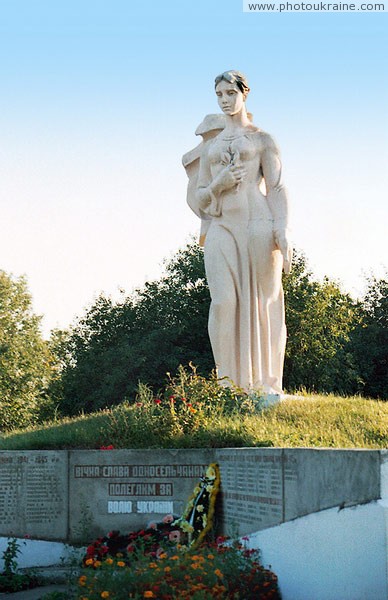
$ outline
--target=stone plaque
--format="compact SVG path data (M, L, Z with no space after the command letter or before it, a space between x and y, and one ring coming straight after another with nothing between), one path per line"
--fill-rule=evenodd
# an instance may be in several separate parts
M378 499L380 495L380 451L368 450L295 449L285 449L284 454L284 479L285 521L336 506L349 506L363 503Z
M344 507L376 500L388 486L388 453L370 450L284 449L276 448L243 448L237 449L138 450L0 451L0 535L22 537L26 535L49 540L88 541L113 529L118 529L125 533L144 527L148 522L161 520L165 514L181 515L189 496L209 463L219 462L221 475L221 492L217 503L216 520L220 532L230 535L246 535L309 514L336 506Z
M118 530L125 533L144 527L149 521L159 521L167 514L181 515L188 499L207 466L214 461L214 451L198 449L188 450L156 450L112 450L106 451L96 450L70 451L69 467L70 499L70 540L75 541L86 541L97 535L103 535L112 530Z
M66 451L0 451L0 535L8 536L13 535L21 537L28 535L49 540L66 539L68 524L68 480L67 476L68 464Z
M243 535L279 524L283 521L283 484L282 449L245 449L216 450L216 459L220 466L221 478L221 494L218 517L223 532L229 535Z

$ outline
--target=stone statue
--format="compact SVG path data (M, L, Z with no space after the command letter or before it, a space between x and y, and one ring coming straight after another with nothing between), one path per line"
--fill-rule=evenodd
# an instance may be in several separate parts
M282 283L282 268L287 274L291 269L292 251L288 236L288 203L286 193L281 181L281 165L277 148L271 136L253 125L245 104L249 89L246 78L239 71L227 71L215 78L215 89L219 106L224 114L207 115L196 131L204 140L182 158L189 178L187 200L190 207L201 219L200 245L204 245L205 267L211 298L209 318L209 334L219 378L227 378L246 390L262 390L266 395L281 394L286 332Z

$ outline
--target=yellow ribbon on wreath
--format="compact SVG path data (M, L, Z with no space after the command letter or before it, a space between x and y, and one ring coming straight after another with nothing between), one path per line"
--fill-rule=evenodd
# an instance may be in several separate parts
M180 529L188 535L188 543L189 547L194 548L200 544L212 527L215 509L216 498L220 487L220 475L219 468L217 463L212 463L207 468L205 474L195 488L188 501L182 516L174 522Z

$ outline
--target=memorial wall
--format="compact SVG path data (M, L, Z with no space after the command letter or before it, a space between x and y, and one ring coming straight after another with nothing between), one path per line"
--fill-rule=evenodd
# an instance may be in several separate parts
M221 474L221 489L216 510L218 531L231 535L243 535L257 531L315 512L335 506L344 507L373 501L380 497L380 463L383 452L363 450L319 450L307 449L243 448L239 449L134 450L0 451L0 536L29 536L46 540L84 541L114 529L128 532L145 526L148 522L161 520L165 514L180 515L194 487L209 463L218 462Z

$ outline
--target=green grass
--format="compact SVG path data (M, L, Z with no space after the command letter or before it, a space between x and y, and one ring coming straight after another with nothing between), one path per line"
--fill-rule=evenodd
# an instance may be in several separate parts
M156 405L150 398L141 407L124 403L115 408L88 415L65 419L27 429L13 431L0 436L0 450L64 449L79 448L94 449L113 444L115 448L177 448L210 447L254 447L260 446L297 447L362 448L388 448L388 402L371 400L358 397L349 397L306 395L304 399L298 400L291 399L283 401L274 407L257 412L236 410L226 411L220 405L208 403L206 407L195 410L184 407L173 411L167 405Z

